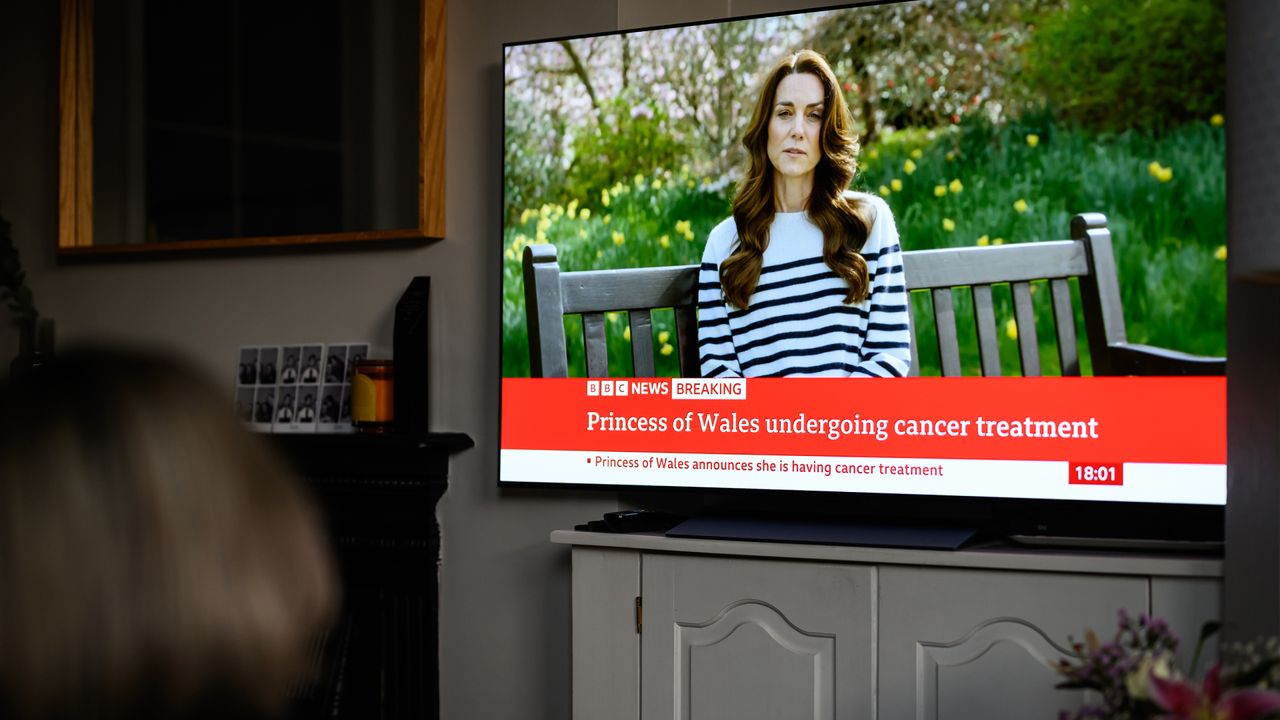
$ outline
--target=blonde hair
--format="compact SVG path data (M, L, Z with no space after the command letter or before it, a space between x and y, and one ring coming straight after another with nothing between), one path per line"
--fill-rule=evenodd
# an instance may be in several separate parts
M64 355L20 382L0 389L0 689L0 716L7 718L117 717L186 718L250 714L268 716L283 709L292 685L305 677L309 644L333 619L338 598L332 559L315 506L264 438L250 435L232 414L230 403L205 377L157 355L111 351L86 351Z

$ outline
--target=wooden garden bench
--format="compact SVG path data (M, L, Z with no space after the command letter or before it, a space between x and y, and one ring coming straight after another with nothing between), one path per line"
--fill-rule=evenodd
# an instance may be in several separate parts
M970 287L982 375L1002 375L992 285L1009 283L1011 289L1022 375L1041 375L1039 336L1032 300L1031 281L1047 280L1051 297L1059 363L1063 375L1081 375L1069 278L1077 277L1093 375L1225 375L1225 358L1201 356L1128 342L1110 232L1101 213L1075 215L1071 222L1071 239L995 246L904 251L904 271L908 290L930 292L942 376L961 376L961 358L953 291ZM682 377L700 375L696 319L697 265L565 272L559 269L554 245L527 245L522 256L532 377L567 377L568 365L564 315L582 315L587 376L604 378L608 373L605 312L628 312L634 376L654 376L655 361L652 334L652 310L672 307L676 321L675 345ZM912 375L919 369L915 331L920 319L913 318Z

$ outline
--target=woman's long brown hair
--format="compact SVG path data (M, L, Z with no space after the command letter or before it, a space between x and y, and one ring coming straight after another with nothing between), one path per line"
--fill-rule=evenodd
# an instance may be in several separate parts
M745 310L758 284L763 264L763 254L769 242L769 229L775 214L774 169L767 155L768 130L777 88L783 78L793 74L810 74L816 76L824 86L824 113L820 135L820 159L815 169L814 186L806 208L811 219L822 231L824 238L823 259L830 268L848 283L847 304L865 301L869 290L867 264L859 253L869 233L872 222L863 204L846 198L844 192L855 172L858 142L853 133L851 116L834 74L822 55L806 49L783 58L767 76L751 120L742 141L750 159L749 171L740 184L732 207L740 245L721 263L720 274L722 289L730 304Z

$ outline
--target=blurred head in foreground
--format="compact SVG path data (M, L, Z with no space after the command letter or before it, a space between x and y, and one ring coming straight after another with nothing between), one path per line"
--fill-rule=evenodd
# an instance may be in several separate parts
M66 718L261 718L283 711L293 684L306 679L309 644L333 617L337 598L332 561L315 509L298 482L262 438L246 433L221 393L202 376L161 356L87 349L59 356L36 374L0 388L0 719L59 720Z

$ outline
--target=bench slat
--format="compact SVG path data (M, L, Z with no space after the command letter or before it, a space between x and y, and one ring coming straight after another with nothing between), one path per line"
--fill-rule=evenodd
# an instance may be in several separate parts
M1023 375L1028 377L1041 375L1038 340L1036 330L1034 309L1029 282L1017 282L1012 284L1016 325Z
M1071 277L1089 273L1088 259L1083 244L1069 240L994 246L912 251L904 253L904 270L909 289L920 289L1027 281L1052 277Z
M998 345L996 324L991 285L975 285L972 289L974 308L982 370L983 376L1000 376L1002 372Z
M913 302L912 295L908 292L908 329L910 336L910 353L911 365L908 375L910 377L919 377L919 360L917 347L918 339L914 317L912 302Z
M582 313L582 321L584 337L584 345L586 353L586 368L588 377L608 377L608 365L605 320L603 313Z
M681 376L686 377L700 377L701 373L697 332L697 324L696 311L693 305L675 307L677 347L679 355Z
M610 270L582 271L562 274L561 293L564 313L568 314L622 310L663 308L686 304L696 296L698 265Z
M940 288L932 290L934 313L937 332L942 376L960 376L961 371L955 315L951 288Z
M633 310L628 313L632 351L634 377L655 377L655 363L652 326L652 318L650 310Z
M1068 280L1061 278L1050 279L1051 294L1061 367L1061 375L1066 376L1079 376L1081 372L1079 361L1075 321Z

